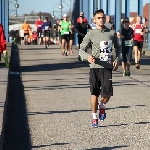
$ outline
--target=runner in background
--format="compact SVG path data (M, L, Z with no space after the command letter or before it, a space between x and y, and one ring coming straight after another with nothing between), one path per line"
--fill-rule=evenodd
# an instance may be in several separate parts
M63 15L63 19L60 23L61 27L61 32L62 46L62 55L66 54L66 57L69 53L69 41L70 35L69 34L71 27L71 23L67 18L67 14L65 14Z
M142 18L141 16L137 16L136 19L136 23L132 25L132 27L134 31L134 35L133 46L135 47L133 47L135 55L135 65L137 69L140 69L140 62L142 51L144 39L144 35L147 31L148 33L148 29L146 29L146 27L142 22Z
M111 30L115 30L115 26L112 22L111 20L111 16L107 15L106 18L105 26L109 29Z
M29 34L30 26L25 19L23 26L22 24L22 28L24 31L24 41L25 45L27 45Z
M78 36L78 40L79 50L80 48L80 44L82 43L83 39L87 33L87 30L92 28L90 26L88 23L84 22L83 17L80 17L80 21L81 22L77 23L76 28L76 32L78 33L77 38ZM78 55L78 60L80 61L83 59L79 56ZM90 46L91 46L91 45L89 42Z
M94 19L93 17L92 22L90 25L92 30L95 29L96 29L96 21L95 23Z
M51 27L51 23L48 19L48 17L45 17L45 21L43 23L41 27L43 32L44 38L45 48L48 48L46 47L50 45L50 35Z
M24 30L22 29L19 30L19 35L21 39L21 45L24 45Z
M36 29L37 27L38 40L38 44L41 45L41 37L42 31L41 27L43 23L43 20L42 22L41 17L39 17L37 21L35 23Z
M123 72L123 76L129 76L131 75L130 71L130 67L132 58L132 53L133 47L132 42L133 44L133 30L130 26L129 28L129 24L130 22L128 17L125 17L123 20L123 27L118 31L117 35L120 36L121 40L122 54L122 64Z
M73 44L74 36L75 29L74 31L74 26L72 21L69 22L71 22L71 26L69 36L70 36L69 39L69 47L70 51L69 52L71 55L73 52L72 48Z
M80 14L78 18L77 19L77 23L80 23L80 17L84 18L83 19L83 22L88 23L87 17L86 19L84 16L84 12L80 12Z

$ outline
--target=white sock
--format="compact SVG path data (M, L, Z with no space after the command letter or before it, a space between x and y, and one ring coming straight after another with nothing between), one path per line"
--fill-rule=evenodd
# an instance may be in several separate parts
M100 101L99 106L100 108L104 108L105 107L103 103L101 102Z
M97 119L98 118L96 113L92 113L93 119Z

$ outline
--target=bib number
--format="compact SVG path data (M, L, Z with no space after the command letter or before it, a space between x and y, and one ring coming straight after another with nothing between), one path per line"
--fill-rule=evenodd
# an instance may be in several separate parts
M100 61L111 61L112 57L112 41L110 40L108 41L101 41L100 44Z
M41 27L41 25L37 25L37 27Z
M45 30L48 30L49 28L49 26L45 26Z
M69 32L64 32L64 34L69 34Z
M139 33L139 34L143 31L140 29L135 29L135 33Z
M127 41L123 41L125 42L125 46L132 46L132 42L129 40L125 40Z

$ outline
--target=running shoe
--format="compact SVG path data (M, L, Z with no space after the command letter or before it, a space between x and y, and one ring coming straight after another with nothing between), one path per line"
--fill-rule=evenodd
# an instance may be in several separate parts
M99 117L100 121L104 121L104 119L106 119L105 107L102 102L101 104L100 102L99 107Z
M64 55L65 51L63 49L62 51L62 55Z
M83 61L83 58L80 56L78 56L78 59L79 61Z
M98 126L98 119L92 119L92 127L97 128Z
M68 56L68 52L66 51L65 50L65 55Z
M73 52L73 50L71 50L70 49L69 54L72 54Z
M129 76L131 75L131 74L129 69L126 73L128 77Z
M125 72L123 72L123 76L127 76L127 73Z
M140 64L138 63L136 63L136 69L140 69Z

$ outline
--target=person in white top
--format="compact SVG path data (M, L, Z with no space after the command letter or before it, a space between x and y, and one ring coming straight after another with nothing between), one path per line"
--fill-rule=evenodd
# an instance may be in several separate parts
M93 17L92 21L91 25L90 25L92 30L95 29L96 29L96 24Z
M24 30L22 29L19 30L19 35L21 39L21 45L25 44L24 43Z

